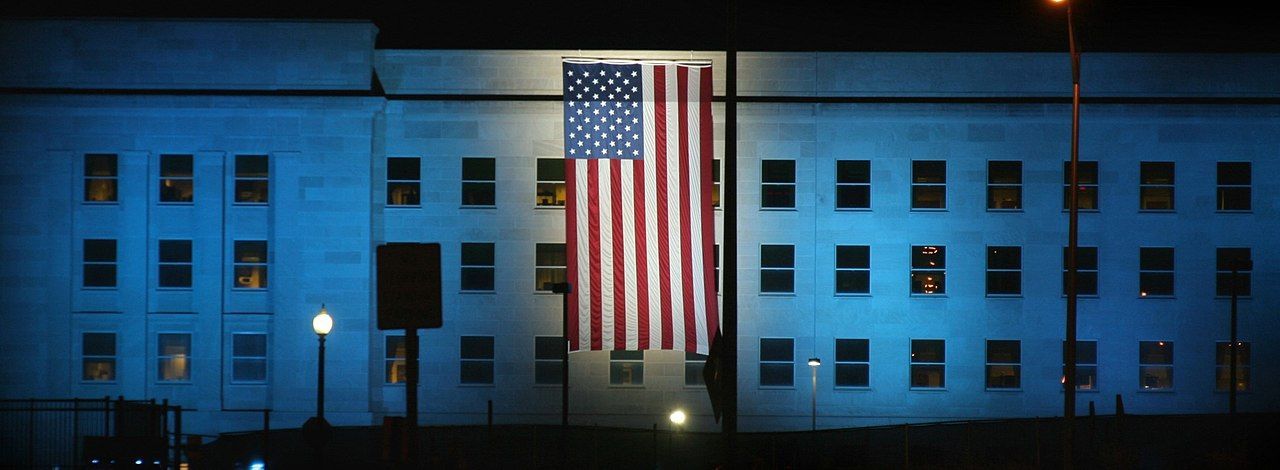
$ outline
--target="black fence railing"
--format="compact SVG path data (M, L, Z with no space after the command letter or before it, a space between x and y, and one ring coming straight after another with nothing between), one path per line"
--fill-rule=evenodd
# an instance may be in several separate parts
M127 464L132 468L176 468L183 460L182 407L169 405L167 401L114 399L106 397L94 399L0 399L0 440L4 447L0 455L0 468L109 468Z

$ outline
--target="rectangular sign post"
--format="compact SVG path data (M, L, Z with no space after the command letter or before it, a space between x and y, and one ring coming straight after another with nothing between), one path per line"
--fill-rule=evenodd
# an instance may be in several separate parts
M406 406L405 459L411 463L417 463L417 445L416 434L418 409L417 392L419 372L419 350L417 328L439 328L442 324L441 276L440 267L440 243L392 243L378 246L376 252L377 278L377 323L380 330L405 329L406 363Z

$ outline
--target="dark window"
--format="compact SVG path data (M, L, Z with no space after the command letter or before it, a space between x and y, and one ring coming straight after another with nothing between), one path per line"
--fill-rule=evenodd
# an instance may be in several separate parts
M548 385L562 385L563 358L566 353L566 344L561 336L536 336L535 341L535 384Z
M245 289L265 289L268 285L268 254L266 241L260 240L256 241L234 241L234 272L233 287Z
M1174 188L1174 162L1141 162L1140 173L1140 209L1147 211L1171 211L1175 209Z
M720 251L720 245L715 243L714 248L714 268L716 293L720 292L721 277L720 279L721 272L720 269L720 260L721 256Z
M713 159L712 164L712 183L713 181L711 200L714 208L720 208L721 202L721 178L722 168L720 159Z
M163 203L189 203L193 201L194 190L193 179L193 155L160 155L160 166L159 201Z
M1022 210L1022 161L988 161L987 208L993 210Z
M945 340L911 340L910 387L915 388L945 388Z
M460 341L460 384L494 384L494 338L490 336L461 336Z
M761 245L760 252L760 293L794 293L794 245Z
M1173 388L1173 343L1166 341L1141 341L1139 345L1139 369L1140 388L1144 390L1165 390Z
M1238 270L1237 278L1238 286L1237 296L1251 296L1251 260L1250 248L1217 248L1216 253L1216 296L1227 297L1232 296L1232 268L1237 266Z
M267 381L267 335L262 333L238 333L233 335L232 368L232 383L262 383Z
M1077 172L1078 183L1077 200L1079 210L1099 210L1098 192L1099 190L1098 161L1078 161ZM1070 181L1070 162L1064 162L1063 210L1070 209L1069 196L1071 186Z
M113 239L84 239L83 244L83 287L104 288L114 288L117 284L117 241Z
M267 155L237 155L235 159L235 203L244 204L266 204L269 200L269 168Z
M1076 259L1077 275L1076 279L1077 295L1097 296L1098 280L1097 248L1077 246ZM1063 292L1065 296L1068 291L1067 282L1068 271L1066 262L1069 258L1068 247L1063 247Z
M644 351L632 351L614 350L609 352L610 356L610 384L624 386L628 385L635 386L643 385L644 381Z
M158 275L158 286L166 288L188 288L192 286L192 240L159 240L158 245L159 256Z
M837 338L835 342L835 387L869 387L869 339L841 339Z
M567 261L564 243L538 243L535 247L535 260L536 264L535 273L535 290L551 292L553 284L567 282Z
M420 194L421 176L420 157L387 157L387 206L417 206L421 204Z
M1140 269L1139 274L1140 288L1139 297L1158 296L1174 296L1174 248L1157 248L1141 247L1140 252Z
M108 202L116 202L118 198L118 159L116 154L85 154L84 182L85 188L84 201L97 203Z
M1216 342L1215 355L1215 391L1228 391L1230 381L1231 347L1229 342ZM1236 342L1236 391L1249 391L1251 382L1251 342Z
M191 354L191 333L160 333L158 337L158 370L157 377L160 382L185 382L190 381L192 359Z
M1014 246L988 246L987 251L987 263L986 282L987 294L995 296L1006 295L1021 295L1021 248Z
M384 359L385 383L392 384L403 383L407 381L407 349L404 335L389 335L385 337Z
M987 340L986 389L1021 389L1020 376L1021 359L1020 354L1020 341L1014 340Z
M1217 167L1217 211L1249 211L1251 207L1251 164L1247 162L1218 162Z
M1077 390L1097 390L1098 386L1098 381L1097 370L1098 366L1097 355L1097 342L1088 340L1076 340L1076 386ZM1063 341L1063 358L1066 358L1066 341ZM1063 375L1065 381L1065 369Z
M866 245L837 245L836 250L836 294L869 294L870 256L870 247Z
M496 199L496 181L495 158L467 157L462 159L462 198L461 205L466 206L494 206Z
M461 246L461 264L460 283L462 291L494 291L495 266L494 243L471 243L463 242Z
M684 373L685 377L684 382L685 386L696 386L700 387L706 385L703 375L704 367L708 356L686 351L684 363Z
M82 381L93 381L112 382L116 380L116 333L82 333Z
M870 209L871 203L870 160L837 160L836 165L836 209Z
M940 295L945 293L945 284L946 250L945 246L928 245L924 246L911 246L911 264L910 277L912 294Z
M794 379L794 359L793 338L760 338L760 386L792 386Z
M946 209L946 161L912 161L912 209Z
M536 163L536 189L535 200L537 206L563 207L566 203L567 193L565 178L565 160L561 158L537 158Z
M796 187L795 182L795 160L761 160L761 208L794 208Z

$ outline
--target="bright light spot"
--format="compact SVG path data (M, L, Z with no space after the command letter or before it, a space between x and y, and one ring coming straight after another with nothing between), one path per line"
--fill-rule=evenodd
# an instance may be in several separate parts
M250 470L265 470L265 464L259 461L255 461L249 464L248 469Z
M669 418L672 423L678 426L683 424L686 419L686 414L681 410L675 410L670 414Z
M134 463L136 465L142 465L143 463L144 462L140 459L136 459Z

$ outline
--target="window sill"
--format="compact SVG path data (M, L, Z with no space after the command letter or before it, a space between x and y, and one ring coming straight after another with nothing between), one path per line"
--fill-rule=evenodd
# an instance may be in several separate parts
M270 203L264 202L241 202L237 201L232 203L232 207L244 207L248 208L255 207L268 207Z
M87 286L82 286L80 290L100 292L111 291L118 291L118 287L109 287Z
M910 209L910 212L932 213L941 212L949 212L948 208L916 208L914 207Z
M228 384L232 386L247 387L264 387L269 385L268 381L245 382L237 382L233 381Z
M459 293L461 295L492 295L496 294L496 290L460 290Z
M1214 300L1222 300L1229 301L1233 298L1230 296L1221 296L1215 295ZM1238 300L1252 300L1252 295L1240 295L1235 298Z
M796 297L796 294L793 292L760 292L757 296L766 297Z
M394 205L388 204L383 207L389 209L419 209L423 207L420 205Z
M496 210L496 205L468 205L464 204L459 206L459 209L467 209L488 210Z
M107 385L119 385L119 382L114 380L110 381L79 380L80 385L88 386Z
M1081 208L1077 210L1077 213L1098 213L1101 211L1098 209L1089 209ZM1069 208L1065 208L1060 212L1064 213L1068 213L1070 212Z
M872 209L869 207L848 207L850 208L835 207L835 212L852 212L861 213L872 212Z
M641 384L609 384L607 388L614 389L643 389L645 385Z
M1022 294L992 294L988 293L990 294L986 294L986 298L991 299L1020 299L1024 298Z
M192 287L159 286L158 286L155 289L162 292L189 292L194 291Z
M120 205L119 201L82 201L82 205L95 206L118 206Z
M1023 388L985 388L985 392L1004 393L1019 393L1023 392Z
M558 389L562 388L562 383L548 384L540 384L536 383L532 385L536 389Z
M945 298L949 297L945 293L941 294L933 294L915 293L911 293L909 296L912 298Z
M263 293L268 292L268 288L253 288L237 287L233 287L230 289L234 292L250 293L259 292Z
M1170 210L1158 209L1139 209L1138 211L1139 213L1162 214L1172 214L1176 213L1176 210L1168 209Z
M537 210L564 210L566 206L564 205L539 205L535 204L534 209Z
M759 390L772 391L779 391L794 390L797 388L793 385L758 385Z
M869 386L836 386L833 388L837 393L842 392L849 392L853 393L864 392L870 392L874 390Z
M158 201L156 205L161 206L189 207L194 206L194 201Z
M1100 295L1094 294L1076 294L1077 299L1098 299ZM1060 296L1064 299L1067 298L1067 295L1065 293Z
M1174 393L1176 389L1170 388L1163 388L1159 389L1149 388L1141 388L1136 391L1139 393Z
M1141 300L1145 300L1149 299L1156 300L1172 300L1177 298L1173 295L1148 295L1144 296L1140 295L1137 298Z
M1025 213L1024 209L1020 208L1014 209L989 208L988 208L985 210L990 213Z
M484 384L486 383L460 383L458 386L461 388L495 388L495 384L490 383Z
M765 212L796 212L799 210L795 207L767 207L761 206L758 210Z
M385 387L405 387L407 383L403 382L391 383L384 382L382 385Z
M193 385L193 381L156 381L154 385L161 386L189 386Z
M866 293L842 293L838 292L833 295L838 298L868 298L872 297L872 294L868 292Z
M533 291L533 295L564 295L562 294L551 291L548 291L537 290Z
M1241 210L1215 210L1215 214L1251 214L1254 212L1250 209L1245 209Z
M944 392L948 391L946 387L909 387L909 391L920 392Z

